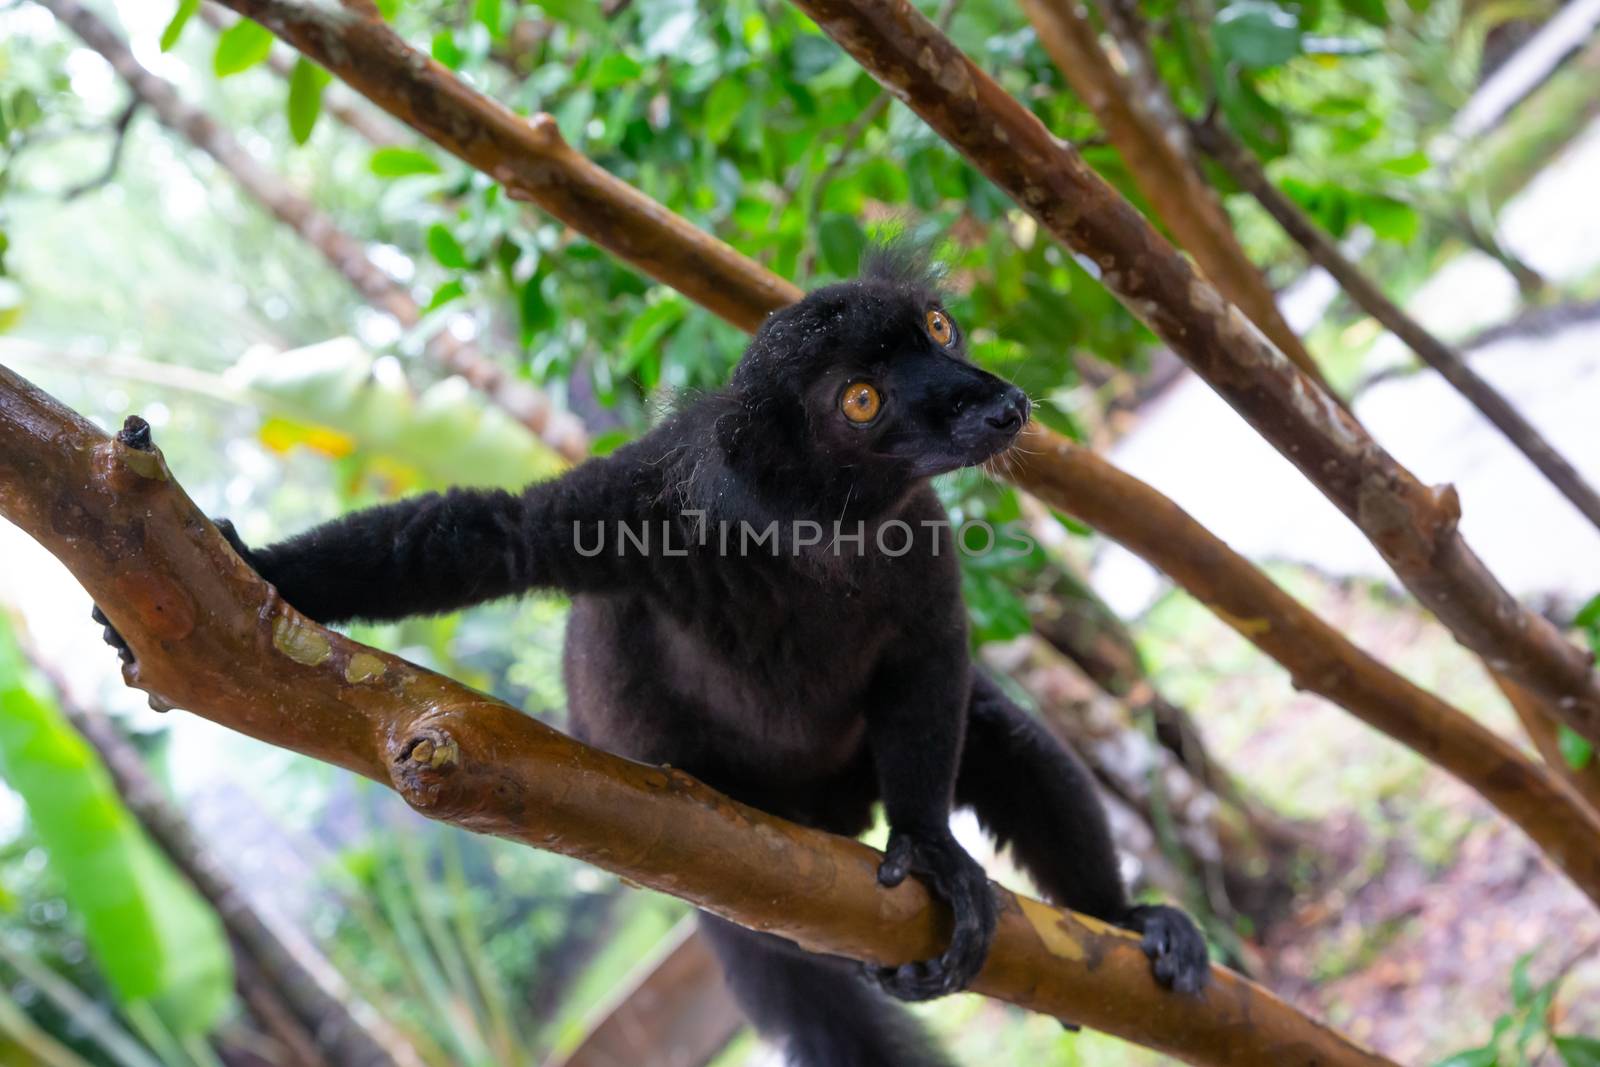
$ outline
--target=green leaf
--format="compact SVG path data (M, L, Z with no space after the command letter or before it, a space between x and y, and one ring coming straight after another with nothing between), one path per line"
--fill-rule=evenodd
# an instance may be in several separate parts
M1390 20L1387 12L1385 0L1340 0L1341 6L1349 13L1357 18L1379 27L1386 27Z
M190 18L199 10L201 0L180 0L175 12L163 30L160 39L160 51L165 52L171 51L178 41Z
M1391 197L1376 195L1358 197L1353 204L1360 220L1366 223L1379 238L1402 243L1408 242L1415 238L1420 229L1421 221L1417 212L1407 204Z
M590 442L590 454L594 456L602 456L607 455L634 439L636 435L627 429L612 429L597 436Z
M46 686L24 659L6 619L0 615L0 774L21 799L70 906L82 920L87 940L101 970L122 1005L148 1004L168 1027L182 1035L204 1035L220 1021L232 997L231 955L218 917L160 854L125 807L98 757L68 723Z
M1530 1003L1534 995L1534 990L1528 975L1528 968L1533 958L1533 952L1527 952L1518 957L1514 963L1511 973L1511 992L1513 1005L1519 1009L1524 1008Z
M842 215L833 215L824 219L818 228L818 242L823 262L829 271L840 276L850 276L856 272L867 241L866 235L854 217Z
M287 103L287 115L291 135L296 144L303 145L309 140L321 111L323 92L331 77L328 72L301 56L296 62L290 76Z
M1425 173L1431 169L1431 161L1425 152L1418 150L1405 155L1390 158L1377 164L1377 168L1381 171L1405 177L1414 177Z
M537 0L538 6L555 21L575 26L595 34L605 34L607 30L607 23L596 0Z
M1558 1036L1554 1038L1556 1048L1567 1067L1600 1067L1600 1039L1581 1036Z
M590 87L598 92L633 82L641 76L644 68L639 62L621 52L609 52L600 60L589 80Z
M1482 1047L1463 1051L1439 1062L1433 1067L1499 1067L1498 1052L1492 1047Z
M389 178L420 174L437 174L443 171L432 157L423 152L414 149L398 147L383 147L374 151L369 162L370 169L377 176Z
M1594 745L1565 724L1558 724L1558 746L1564 761L1573 771L1581 771L1588 767L1594 758Z
M555 311L543 294L543 274L534 273L522 286L519 292L519 316L521 328L521 340L524 347L529 346L539 334L549 329L555 322Z
M431 254L443 266L455 270L467 269L470 264L464 249L448 228L441 223L436 223L427 230L426 243Z
M450 280L438 287L424 310L424 313L431 312L444 305L463 296L465 292L464 284L458 280Z
M733 78L724 78L715 83L704 103L702 110L706 138L713 144L721 144L731 131L749 96L748 88Z
M1299 54L1302 49L1302 33L1298 16L1265 0L1235 0L1216 15L1212 28L1213 38L1220 53L1227 59L1249 69L1259 69L1277 66Z
M456 40L452 30L445 28L434 33L431 44L431 53L433 58L442 65L452 70L458 70L466 57Z
M488 31L491 37L497 40L501 39L503 35L503 9L501 0L475 0L474 9L474 19Z
M213 58L214 73L221 79L244 71L264 61L270 52L275 39L270 31L250 19L241 19L219 35Z

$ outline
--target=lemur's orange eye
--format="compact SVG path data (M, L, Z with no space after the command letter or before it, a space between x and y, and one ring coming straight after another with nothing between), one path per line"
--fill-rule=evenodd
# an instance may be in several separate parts
M949 346L955 338L955 329L953 323L944 312L931 308L926 314L926 325L929 334L936 343L942 346Z
M882 402L881 396L875 387L865 381L855 381L847 385L842 395L840 403L842 412L847 419L854 423L863 425L872 422L880 411Z

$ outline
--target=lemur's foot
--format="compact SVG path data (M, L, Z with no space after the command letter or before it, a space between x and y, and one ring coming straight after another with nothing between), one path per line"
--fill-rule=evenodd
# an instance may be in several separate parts
M1142 948L1151 962L1153 972L1159 984L1178 993L1197 994L1205 988L1210 976L1208 950L1204 938L1192 920L1184 912L1172 907L1157 905L1132 907L1119 925L1142 935Z
M948 832L931 835L891 832L887 854L877 873L880 884L890 888L901 883L909 873L918 876L936 896L945 901L955 914L951 945L940 957L893 967L867 966L868 976L892 996L909 1001L927 1000L964 989L981 969L993 939L998 919L998 908L985 872Z

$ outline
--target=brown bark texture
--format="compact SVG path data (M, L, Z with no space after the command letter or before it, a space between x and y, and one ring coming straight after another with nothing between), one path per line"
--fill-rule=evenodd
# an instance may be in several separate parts
M728 1044L746 1023L724 981L719 964L707 943L696 932L694 919L687 919L671 934L664 952L644 962L609 1001L589 1027L582 1041L568 1053L548 1060L545 1067L628 1067L642 1063L656 1067L706 1067Z
M1600 755L1592 754L1584 768L1575 768L1570 765L1561 749L1559 738L1559 724L1549 714L1545 705L1525 689L1498 673L1491 672L1492 677L1514 711L1536 749L1549 767L1567 781L1593 812L1600 813Z
M799 5L898 96L1064 242L1096 263L1110 289L1358 524L1416 595L1468 646L1559 708L1566 722L1585 736L1600 741L1600 685L1588 657L1538 614L1524 610L1485 568L1456 531L1459 509L1454 490L1427 488L1383 451L1343 409L1281 356L1178 255L1130 205L904 0L803 0ZM382 21L352 10L274 0L227 0L228 6L259 21L402 121L503 184L511 197L532 201L616 255L746 330L757 327L766 314L799 298L801 290L607 173L567 145L547 113L525 118L480 95L399 38Z
M1299 605L1159 493L1101 461L1093 465L1060 436L1034 425L1029 432L1033 455L1011 475L1016 484L1117 538L1179 582L1291 671L1293 677L1450 770L1524 828L1591 897L1600 903L1600 874L1582 856L1600 856L1600 827L1543 769L1457 711L1390 672ZM740 327L754 330L770 311L801 298L801 290L612 176L566 145L549 114L525 119L467 87L443 67L408 46L380 20L349 9L296 4L288 0L228 0L229 7L256 19L435 143L504 183L510 195L537 203L598 244ZM1497 584L1454 533L1453 492L1434 493L1403 472L1338 408L1250 331L1122 199L1071 155L1073 179L1099 192L1098 206L1123 221L1110 224L1112 237L1131 239L1137 278L1146 262L1170 283L1140 296L1180 339L1193 328L1209 364L1271 424L1318 441L1325 428L1336 446L1321 467L1359 498L1362 512L1388 533L1382 542L1402 555L1426 600L1471 601L1466 632L1509 667L1512 652L1497 650L1503 630L1526 675L1550 668L1543 690L1592 689L1587 659L1545 620L1524 610ZM1008 102L1009 98L958 54L956 83ZM915 12L904 9L920 39L932 33L928 58L955 52L952 45ZM1025 155L1030 164L1062 147L1024 110L1021 125L1043 141ZM1255 620L1277 616L1310 645L1261 634ZM1522 782L1554 806L1541 811L1508 782ZM1222 340L1238 340L1250 366L1240 370ZM1217 560L1223 571L1197 571L1183 564L1194 557ZM1361 684L1343 684L1340 673L1354 664ZM1219 582L1232 583L1227 599L1212 594ZM1029 198L1036 208L1050 197L1037 188ZM1192 294L1169 279L1173 272L1193 286ZM1162 311L1157 295L1172 297L1172 308ZM1114 269L1121 260L1108 253L1102 265ZM1150 511L1125 510L1148 500ZM891 91L912 95L890 79ZM1172 513L1186 520L1169 529ZM1583 710L1574 696L1567 711Z
M865 845L788 823L728 799L680 771L640 764L585 746L481 693L321 627L292 609L237 556L181 489L136 418L114 439L5 368L0 368L0 512L69 566L136 656L124 680L150 693L157 706L184 706L230 728L386 783L426 816L582 859L756 929L772 931L811 949L889 964L935 956L948 938L948 914L913 880L887 891L875 882L881 855ZM973 990L1138 1042L1192 1063L1252 1067L1375 1067L1388 1061L1351 1043L1238 976L1218 967L1204 995L1185 997L1159 991L1135 936L996 888L1002 915L994 948Z
M1212 189L1160 129L1154 116L1147 112L1130 81L1115 69L1099 42L1086 10L1074 0L1023 0L1022 6L1041 43L1071 87L1095 115L1110 142L1127 165L1135 183L1156 214L1222 295L1240 309L1288 358L1323 389L1333 395L1316 362L1282 314L1267 281L1241 248L1231 223Z
M1334 240L1269 179L1259 160L1215 118L1192 125L1196 142L1277 221L1284 231L1303 249L1310 260L1327 270L1356 304L1403 341L1420 358L1435 370L1486 418L1591 522L1600 528L1600 495L1550 442L1519 411L1456 352L1386 296L1376 282L1342 252Z
M1451 487L1427 487L1383 450L1347 411L1285 359L1177 253L1129 203L957 48L906 0L794 0L802 11L1059 240L1098 265L1102 282L1310 480L1364 532L1410 590L1446 624L1462 643L1557 707L1566 722L1590 740L1600 740L1600 678L1591 670L1591 657L1566 640L1550 622L1517 604L1458 534L1459 502Z
M169 128L210 157L268 211L314 247L373 307L391 316L405 328L415 327L423 313L409 293L371 260L362 244L339 229L332 219L259 162L222 126L203 111L184 102L171 85L140 65L120 35L97 14L76 0L39 0L88 45L103 56L139 99ZM424 348L432 359L468 380L564 457L575 460L585 453L588 443L580 421L554 405L544 393L515 378L473 345L440 330L428 339Z

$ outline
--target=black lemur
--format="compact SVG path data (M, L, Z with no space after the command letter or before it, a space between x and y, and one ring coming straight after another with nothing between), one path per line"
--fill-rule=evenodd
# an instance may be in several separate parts
M1175 908L1130 906L1098 799L1083 765L971 663L955 545L930 477L986 461L1011 446L1030 414L1023 392L968 362L963 336L918 257L890 247L870 254L859 279L822 288L764 321L725 389L694 399L634 443L521 492L455 489L360 511L244 556L296 608L323 623L444 612L533 589L558 589L574 598L563 659L573 733L582 740L631 758L681 768L742 801L789 819L852 837L869 828L874 802L883 800L891 835L878 880L887 887L915 874L954 910L953 941L939 959L873 970L705 915L702 925L745 1012L802 1067L924 1067L948 1062L880 991L916 1001L963 989L982 965L996 925L996 905L984 873L948 829L953 806L969 806L1053 901L1141 933L1157 979L1180 991L1197 991L1207 978L1206 946L1192 922Z

